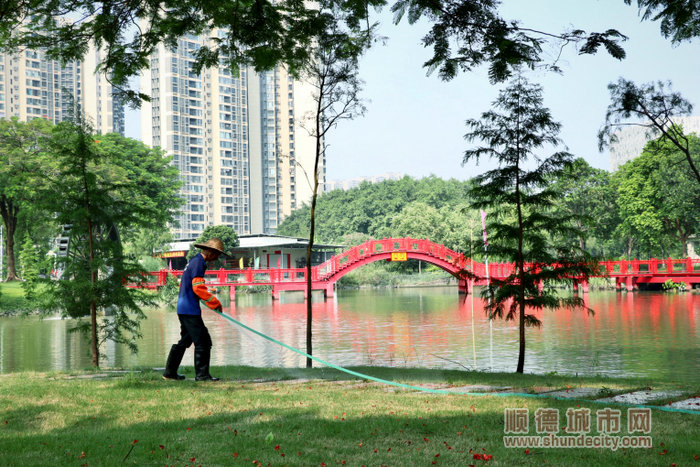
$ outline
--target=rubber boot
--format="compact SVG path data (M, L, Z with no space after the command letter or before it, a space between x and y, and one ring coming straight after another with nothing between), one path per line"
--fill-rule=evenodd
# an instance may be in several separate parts
M184 380L186 375L178 374L177 371L184 355L186 349L174 344L171 348L170 352L167 359L166 364L165 370L163 374L163 379L174 380Z
M196 378L195 376L196 381L219 381L219 378L212 377L209 372L210 360L210 352L211 348L207 346L208 347L195 347L194 360Z

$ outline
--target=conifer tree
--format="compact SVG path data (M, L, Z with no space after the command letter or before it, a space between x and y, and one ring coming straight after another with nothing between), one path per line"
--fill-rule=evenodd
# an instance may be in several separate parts
M570 153L560 150L545 158L539 155L548 146L558 147L561 143L558 135L560 124L553 121L548 109L543 107L541 87L527 82L522 76L518 76L501 92L493 104L493 109L482 114L481 119L470 119L466 123L470 130L465 136L466 140L483 144L465 151L463 162L487 157L498 163L498 167L475 178L476 183L470 191L474 207L488 211L489 256L514 263L513 272L503 280L492 280L484 295L490 298L487 308L489 316L519 321L519 352L517 372L523 374L525 355L525 326L541 326L540 320L531 311L564 307L583 307L583 300L577 296L562 296L549 286L550 281L574 280L587 280L592 266L575 244L554 244L557 238L572 238L572 218L553 216L552 204L557 194L549 182L555 177L562 177L574 158Z
M37 249L28 233L22 245L22 250L19 257L20 261L21 276L23 280L21 284L26 299L30 301L35 298L36 287L39 279L39 255Z

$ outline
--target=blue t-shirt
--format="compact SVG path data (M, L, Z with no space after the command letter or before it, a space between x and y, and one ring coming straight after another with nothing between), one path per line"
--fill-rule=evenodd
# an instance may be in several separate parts
M177 308L177 314L194 315L201 315L200 300L198 296L194 293L191 280L195 277L203 277L206 269L206 263L201 252L190 260L185 269L181 278Z

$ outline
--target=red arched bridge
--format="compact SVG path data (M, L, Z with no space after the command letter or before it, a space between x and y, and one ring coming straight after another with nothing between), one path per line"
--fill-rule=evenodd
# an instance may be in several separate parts
M323 290L326 297L333 297L335 283L350 271L376 261L404 261L410 259L420 260L436 265L456 277L460 293L468 293L468 283L459 273L465 270L472 271L479 279L475 281L476 286L485 284L486 268L483 263L472 261L461 253L449 249L444 246L425 239L399 238L390 238L379 240L371 240L348 249L312 269L312 290ZM597 276L615 278L618 289L624 286L630 292L640 284L663 283L669 280L690 284L700 284L700 259L678 259L629 260L600 262ZM273 298L277 299L282 291L303 291L306 295L306 268L247 269L223 269L207 271L205 278L209 286L229 286L231 298L235 297L235 288L241 286L271 286ZM168 274L179 277L183 272L165 269L150 273L146 287L155 288L165 285ZM488 268L488 277L502 279L514 273L514 263L489 263ZM584 281L574 281L575 288L580 286L586 293L589 285Z

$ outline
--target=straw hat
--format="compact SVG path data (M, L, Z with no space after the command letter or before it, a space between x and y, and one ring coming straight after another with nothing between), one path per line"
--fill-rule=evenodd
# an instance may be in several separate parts
M212 238L204 243L199 244L195 243L194 245L196 248L205 249L216 251L225 256L230 256L225 251L223 242L218 238Z

